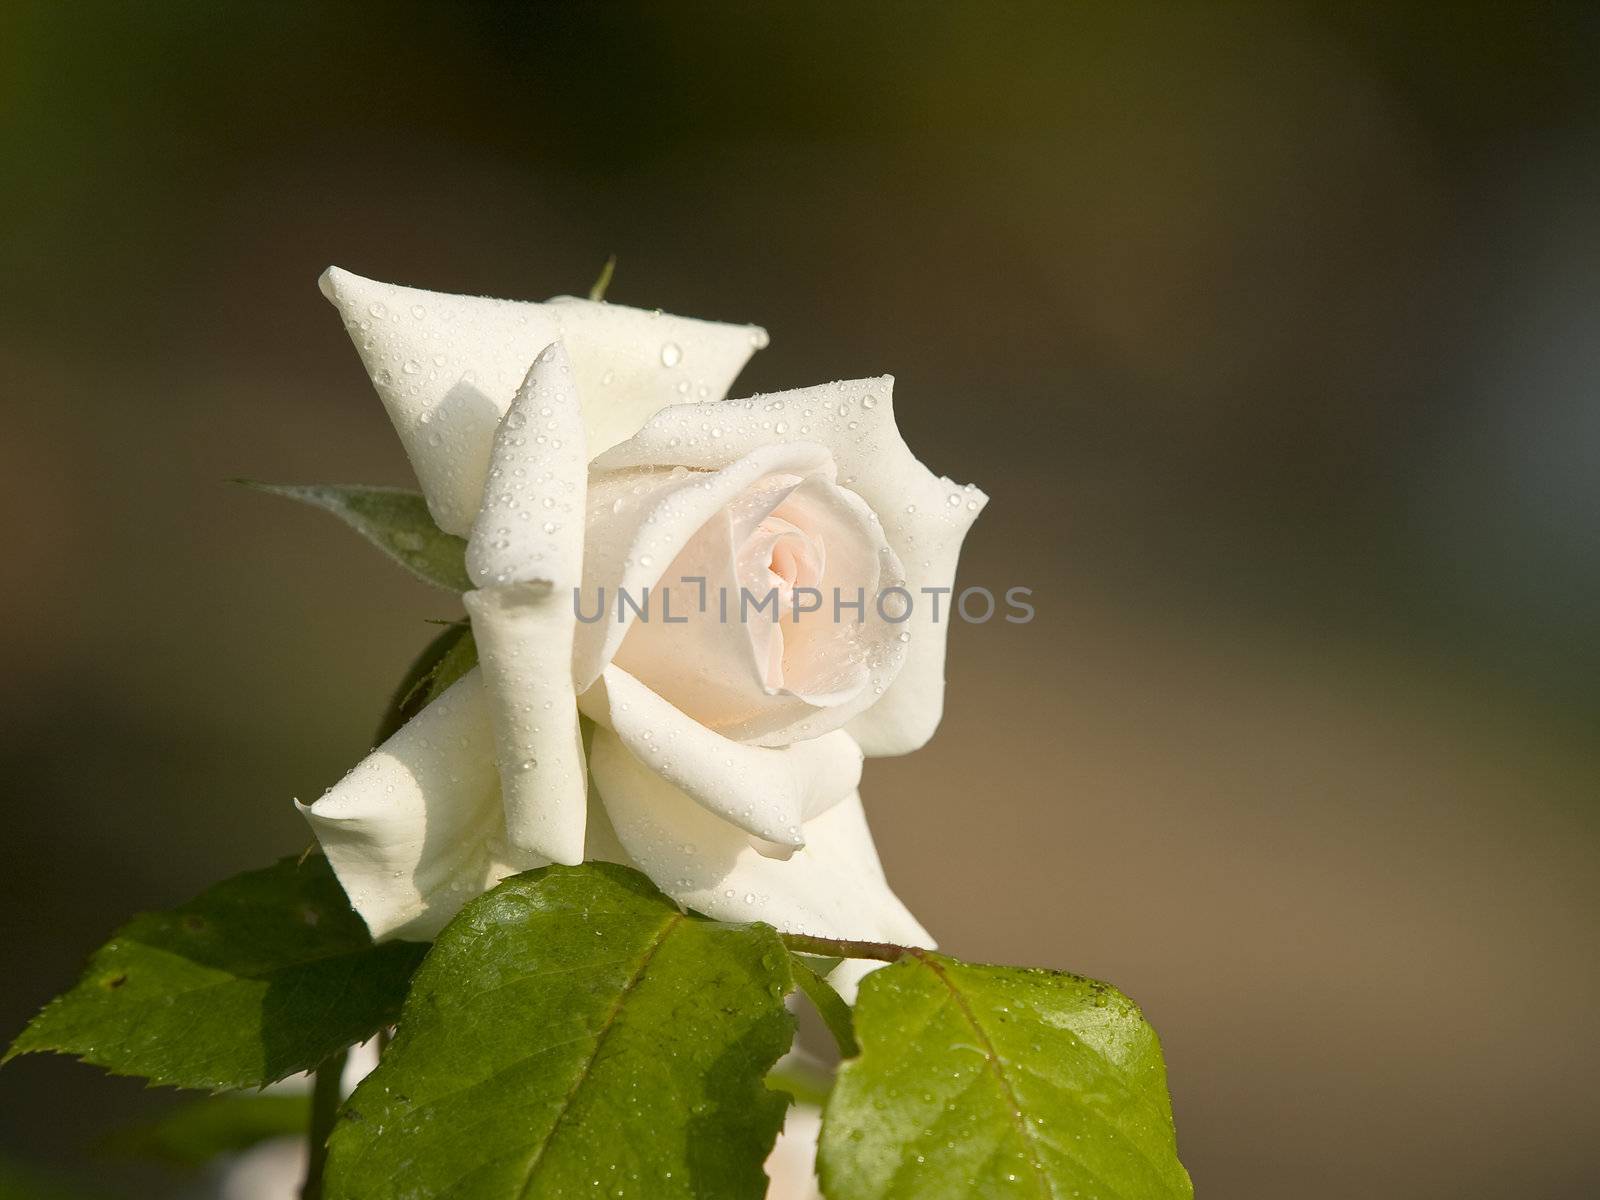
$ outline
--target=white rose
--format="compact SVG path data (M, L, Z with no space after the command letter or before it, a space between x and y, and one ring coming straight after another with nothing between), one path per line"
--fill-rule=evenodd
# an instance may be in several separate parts
M787 931L928 945L929 937L886 886L857 793L863 754L901 754L925 743L942 714L944 642L950 599L921 591L951 587L962 537L987 498L926 470L895 428L888 376L730 401L722 398L765 332L564 297L541 304L444 295L373 282L330 268L321 286L340 311L411 460L438 525L468 538L469 610L481 664L303 811L374 937L431 938L464 903L512 872L595 857L637 866L680 903L724 920L764 919ZM782 613L738 611L740 586L757 598L776 588ZM796 588L820 593L824 611L796 616ZM586 755L580 711L596 723Z
M765 1163L765 1169L770 1181L765 1200L824 1200L815 1175L815 1163L821 1129L821 1111L814 1106L796 1103L788 1109L783 1126Z

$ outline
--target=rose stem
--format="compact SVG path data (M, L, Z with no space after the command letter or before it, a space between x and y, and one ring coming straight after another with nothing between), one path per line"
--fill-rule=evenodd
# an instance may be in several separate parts
M323 1176L327 1158L327 1142L334 1124L341 1099L341 1081L348 1054L348 1047L332 1055L315 1069L309 1130L309 1152L306 1176L300 1192L302 1200L321 1200L323 1193Z
M892 963L907 955L919 956L921 951L914 947L901 946L893 943L827 938L807 934L789 933L780 933L781 939L790 950L826 957L874 959Z

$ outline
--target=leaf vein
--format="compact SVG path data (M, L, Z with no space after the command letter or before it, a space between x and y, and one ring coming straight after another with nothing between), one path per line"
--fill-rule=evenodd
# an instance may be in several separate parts
M685 920L683 913L673 912L643 955L633 975L618 995L600 1026L591 1053L560 1103L558 1113L543 1141L525 1170L523 1182L518 1194L524 1200L528 1197L535 1178L546 1160L546 1154L572 1110L573 1102L598 1061L604 1046L617 1024L627 999L643 979L650 965L669 937Z
M965 998L938 962L924 951L913 949L910 954L931 972L948 991L955 1005L978 1038L985 1057L994 1075L1011 1117L1021 1135L1022 1142L1031 1148L1037 1148L1037 1140L1022 1111L1020 1100L1004 1070L996 1048ZM1049 1200L1060 1200L1037 1155L1030 1154L1029 1161L1042 1195Z

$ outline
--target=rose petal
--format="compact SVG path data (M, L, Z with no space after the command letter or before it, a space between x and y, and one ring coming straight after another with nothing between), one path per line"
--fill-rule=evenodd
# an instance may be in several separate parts
M793 680L774 693L765 687L769 659L759 653L746 623L770 620L752 605L742 613L736 532L750 530L791 496L804 498L831 538L830 579L857 570L868 592L885 572L898 580L901 568L859 500L832 485L833 464L821 448L804 442L758 446L715 472L655 469L591 472L583 589L578 603L585 615L576 637L575 676L581 693L612 660L692 717L733 739L776 747L838 729L879 698L898 670L906 648L868 606L865 622L843 628L812 615L796 628ZM648 620L635 615L648 593L652 607ZM754 590L758 602L767 588Z
M805 823L853 793L859 784L862 755L852 738L840 730L778 750L749 746L724 738L683 713L615 664L580 700L585 714L616 735L633 756L708 811L771 846L755 847L770 857L786 858L805 843Z
M815 1162L821 1127L821 1110L812 1105L794 1104L787 1111L783 1125L764 1166L770 1181L765 1200L822 1200L822 1193L815 1174Z
M886 885L857 793L851 795L804 825L806 845L785 862L765 857L751 845L746 835L700 806L636 759L614 732L597 727L591 746L590 765L598 792L623 849L661 888L682 904L724 921L764 920L785 931L928 946L934 943Z
M794 715L804 708L789 697L767 697L760 684L760 673L745 626L739 621L736 603L727 620L717 617L718 598L733 592L735 553L726 511L714 513L693 533L653 584L607 588L608 620L628 631L609 658L642 678L700 723L715 727L743 719L752 712L776 709ZM583 664L583 637L602 638L602 631L591 627L579 631L579 662ZM651 564L654 556L634 554L635 568ZM580 680L588 673L580 666Z
M754 350L765 344L766 334L756 327L709 322L563 297L543 304L451 295L380 283L331 266L318 281L322 291L338 309L398 433L437 523L448 532L466 534L479 504L494 433L535 354L554 340L565 338L576 374L591 451L597 452L634 432L650 414L671 403L720 398Z
M517 849L572 866L583 861L587 787L571 669L575 620L570 596L581 575L584 503L587 478L584 432L572 371L561 343L553 343L535 361L495 436L483 506L474 523L467 553L468 570L479 589L462 597L471 618L489 699L509 841Z
M586 788L583 752L570 670L573 619L568 591L536 583L504 586L468 593L463 598L471 618L487 690L494 740L507 835L512 846L556 862L575 865L583 861Z
M916 459L900 435L893 417L891 376L835 383L746 399L678 406L656 413L634 437L597 456L592 466L599 471L624 470L644 465L677 464L700 469L718 469L758 446L778 441L812 441L827 447L837 466L840 485L858 493L881 519L887 540L901 560L914 602L912 617L901 629L910 635L907 658L896 679L877 703L847 726L868 755L904 753L924 745L937 726L943 707L945 642L952 596L938 596L939 621L933 621L934 601L922 588L952 588L961 542L988 497L976 489L934 475ZM693 435L709 423L723 431L715 440Z
M488 707L479 670L466 675L362 761L313 805L296 805L309 822L350 901L376 939L429 940L469 900L509 874L544 864L536 857L511 854L504 844L504 821L494 763Z
M675 587L682 570L668 570L698 532L719 518L720 542L731 556L731 529L725 513L743 493L767 475L783 473L802 475L833 470L824 449L805 443L762 447L713 473L630 472L615 476L591 475L581 602L587 614L604 588L608 610L603 620L584 626L578 633L574 672L580 691L590 685L616 654L637 616L625 605L619 617L618 591L642 605L646 589L654 590L664 577ZM721 564L709 558L688 573L695 574L700 566L734 583L731 558ZM677 633L676 617L688 614L680 607L673 615ZM706 586L714 591L718 583L714 577Z
M495 433L489 461L488 481L471 532L465 564L477 587L541 579L568 589L581 579L588 454L575 381L564 344L556 342L544 348L534 360Z
M668 404L723 398L753 352L769 344L766 332L758 327L671 316L655 311L558 296L543 307L559 324L571 351L584 408L591 453L597 453L633 435L650 415Z
M785 690L820 708L849 707L841 717L852 717L881 698L904 664L906 648L899 638L900 626L884 620L871 599L881 588L904 585L904 568L885 539L881 523L856 493L812 477L793 490L773 514L800 523L817 546L821 576L808 585L820 593L823 608L783 621L783 673ZM860 615L843 605L854 601L859 590L864 604ZM841 600L837 621L833 609L835 596Z

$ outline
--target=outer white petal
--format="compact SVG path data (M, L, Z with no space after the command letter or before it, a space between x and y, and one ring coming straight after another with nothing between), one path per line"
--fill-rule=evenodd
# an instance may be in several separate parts
M531 364L494 436L486 486L471 531L466 560L469 575L479 587L541 579L572 587L580 578L583 553L588 450L573 373L565 347L557 341L543 348Z
M494 432L536 355L559 336L559 327L542 305L444 294L380 283L331 266L318 281L323 294L336 306L404 446L437 524L448 532L466 535L481 499Z
M582 421L570 365L560 342L541 351L496 433L483 505L474 523L467 551L468 572L481 589L465 595L489 698L509 842L517 849L572 866L583 861L587 787L571 668L574 627L571 593L581 576L587 459Z
M495 746L489 764L498 768L507 837L515 848L573 866L583 861L586 788L581 738L570 670L573 619L568 591L537 582L475 591L463 597L471 618L490 701L486 721L492 719Z
M504 825L493 755L488 708L480 673L474 669L363 760L313 805L296 805L310 823L347 895L375 938L430 939L469 900L509 874L544 864L534 857L511 855L504 846Z
M700 806L636 759L614 733L599 727L592 742L590 764L597 788L620 843L640 869L678 902L723 921L764 920L783 930L826 936L932 946L928 935L888 888L856 793L805 824L806 845L786 861L765 857L752 847L745 834Z
M855 792L860 780L862 755L854 740L842 730L780 749L747 746L724 737L693 720L614 664L580 700L585 713L614 734L634 757L708 811L769 845L755 848L770 857L786 858L806 842L805 823Z
M754 351L768 345L768 334L759 327L676 317L661 312L558 296L543 307L559 323L577 371L591 453L597 453L633 435L651 415L668 404L722 399Z
M445 294L376 282L332 266L320 278L321 291L336 305L408 454L436 521L446 531L465 535L479 503L494 432L536 353L564 336L578 379L591 450L598 451L632 434L654 411L676 402L721 398L752 352L767 342L760 328L697 320L565 298L541 304Z
M911 634L907 658L896 679L877 703L847 726L869 755L905 753L924 745L937 726L943 707L945 642L952 596L938 598L939 621L933 621L933 599L922 588L952 588L961 542L988 497L971 485L963 486L933 474L915 458L898 431L892 409L892 376L835 383L747 399L679 406L658 412L633 438L596 457L595 470L620 470L645 465L676 464L705 469L718 468L757 447L777 441L812 441L827 447L838 466L840 484L858 493L881 518L887 540L901 560L915 604L905 630ZM722 431L715 439L704 435L708 426Z

